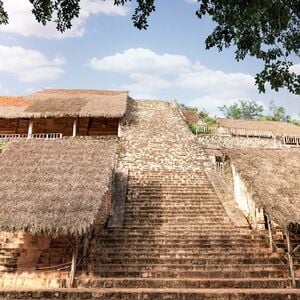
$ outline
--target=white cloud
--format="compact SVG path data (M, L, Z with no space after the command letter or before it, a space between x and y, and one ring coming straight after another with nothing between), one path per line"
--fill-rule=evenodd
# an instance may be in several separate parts
M97 70L108 71L112 71L117 73L130 74L128 73L163 74L174 74L185 71L189 68L191 64L189 60L184 56L180 55L168 54L164 54L160 55L148 49L140 48L130 48L122 53L118 53L112 56L107 56L103 58L98 59L96 58L92 58L89 63L90 67Z
M205 107L212 112L217 112L217 106L232 103L238 99L249 99L256 90L254 84L254 79L252 75L241 73L227 73L221 70L217 70L211 69L198 61L192 63L186 56L174 54L158 54L148 49L140 48L135 49L131 48L121 53L100 58L94 58L89 61L89 67L101 71L108 71L125 75L131 82L121 87L128 89L133 97L139 97L142 95L152 95L157 97L162 91L171 90L175 90L182 95L186 95L184 101L190 100L190 105L195 105L201 108Z
M129 77L137 82L132 84L128 84L121 86L121 89L124 89L134 93L135 97L139 98L148 99L155 97L154 95L159 91L165 89L170 88L173 84L169 81L154 75L146 74L133 74Z
M64 60L61 58L54 58L53 60L49 59L44 55L38 51L15 46L16 47L11 47L0 45L0 72L10 73L17 77L20 81L27 82L38 82L48 80L54 80L63 74L63 70L60 66L64 64Z
M241 73L225 73L224 71L218 70L209 69L208 67L201 65L198 62L189 72L183 73L178 76L177 83L178 86L184 89L188 89L197 92L213 95L217 98L230 99L238 97L244 97L253 89L254 83L254 79L252 75Z
M55 23L50 22L45 26L37 22L31 11L33 7L31 3L27 0L18 1L4 0L4 6L8 13L9 17L9 24L5 26L0 26L0 32L14 33L26 36L35 36L48 39L53 38L58 38L58 39L70 37L81 37L84 33L86 20L92 15L97 15L101 14L108 15L114 15L125 16L129 9L125 6L115 6L112 0L101 1L97 0L81 0L81 9L79 18L74 19L72 28L64 33L57 32Z

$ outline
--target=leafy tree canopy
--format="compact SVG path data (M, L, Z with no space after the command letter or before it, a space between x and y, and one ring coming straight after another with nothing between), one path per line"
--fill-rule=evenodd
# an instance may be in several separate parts
M275 90L285 87L292 93L300 95L300 76L291 71L292 60L300 56L300 0L221 0L198 0L199 7L195 14L200 18L206 15L210 16L217 25L205 41L207 50L215 46L220 51L230 47L235 47L235 60L242 60L248 55L252 56L263 62L263 70L256 75L256 84L260 92L265 92L265 87L267 83ZM80 14L80 0L21 0L31 2L33 6L33 13L38 21L45 25L48 21L53 20L57 25L57 30L63 32L72 27L72 20ZM114 5L124 5L128 2L136 2L136 7L132 17L133 23L138 29L148 29L148 18L155 9L155 0L114 0ZM0 0L0 24L8 24L8 16L4 9L3 0Z
M231 105L223 105L222 107L218 107L219 110L223 113L226 118L233 119L238 119L251 120L255 119L259 116L261 115L264 110L263 106L258 104L254 101L250 100L239 100L238 102Z
M287 114L285 108L282 106L276 106L273 101L270 102L269 109L272 114L263 114L264 109L263 106L259 105L254 101L250 100L241 100L229 106L224 105L218 109L223 113L226 118L237 119L253 120L266 121L264 120L273 121L278 121L291 123L295 125L300 126L300 121L291 118L291 116ZM299 115L300 117L300 112Z

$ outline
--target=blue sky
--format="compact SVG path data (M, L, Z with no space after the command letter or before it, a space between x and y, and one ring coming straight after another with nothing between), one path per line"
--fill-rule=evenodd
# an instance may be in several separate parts
M0 27L0 95L24 95L43 88L127 89L132 97L174 100L205 109L213 114L220 115L217 106L232 103L238 99L251 99L263 104L267 110L271 99L278 105L283 105L289 114L299 119L300 98L283 90L278 93L268 90L266 94L259 94L254 84L254 76L262 67L261 63L250 57L240 63L234 60L234 48L220 53L215 49L205 50L204 40L213 27L212 21L208 18L200 20L194 15L198 5L192 0L157 0L157 11L149 18L149 30L140 31L133 27L131 20L134 4L130 4L125 7L114 7L111 0L81 0L82 6L81 15L71 30L63 34L56 32L54 23L44 27L37 23L30 12L31 6L28 0L3 0L10 17L10 25ZM299 61L295 61L295 71L300 71Z

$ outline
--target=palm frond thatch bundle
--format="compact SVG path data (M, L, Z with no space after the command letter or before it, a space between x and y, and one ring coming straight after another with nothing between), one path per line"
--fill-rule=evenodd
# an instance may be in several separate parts
M34 234L43 233L54 235L80 235L88 230L94 222L100 207L103 196L109 189L116 152L116 140L57 140L47 141L36 140L16 141L8 143L7 148L0 156L0 231L12 231L25 230Z
M253 199L258 206L263 208L273 219L283 226L286 226L290 223L300 223L300 149L274 150L253 149L249 150L230 150L226 151L231 158L233 164L252 195Z

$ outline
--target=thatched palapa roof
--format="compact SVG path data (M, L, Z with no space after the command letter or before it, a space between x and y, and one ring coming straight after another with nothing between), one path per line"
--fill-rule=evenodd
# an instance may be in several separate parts
M248 120L226 119L218 119L217 122L218 126L229 128L241 128L250 130L254 130L271 131L276 135L281 136L283 135L300 136L300 126L297 126L290 123L285 122L267 121Z
M231 157L234 166L246 185L248 190L252 195L253 199L258 206L263 208L273 219L284 227L290 223L296 223L300 224L300 149L274 150L253 149L251 150L229 150L225 152Z
M94 90L52 90L46 89L18 99L24 105L14 105L13 101L9 101L1 105L1 99L0 102L0 118L32 118L55 117L95 117L116 118L120 118L125 114L128 96L128 92L122 91Z
M102 196L108 191L115 159L116 147L116 140L30 140L9 142L4 152L0 154L0 231L13 231L24 230L33 233L46 233L54 235L79 235L85 232L94 222L100 207Z

